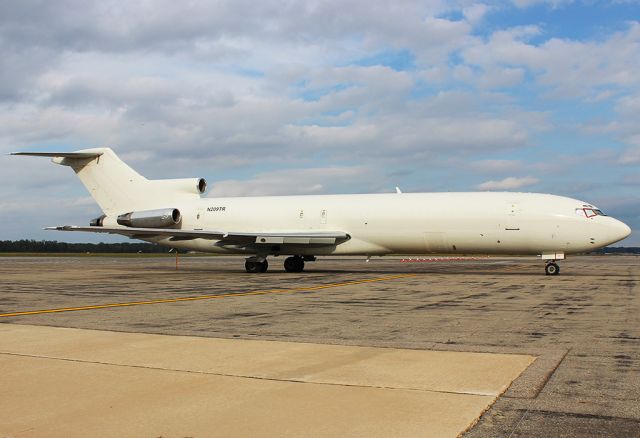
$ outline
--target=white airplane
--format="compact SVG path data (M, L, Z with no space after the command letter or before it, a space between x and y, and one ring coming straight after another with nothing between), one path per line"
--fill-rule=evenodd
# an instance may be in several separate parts
M245 264L247 273L265 272L268 267L267 256L287 255L283 265L287 272L302 272L306 261L314 261L318 255L349 255L380 256L394 254L436 254L539 255L544 262L547 276L560 273L557 262L569 254L592 251L626 238L632 232L626 224L606 215L595 206L578 200L547 194L496 192L462 193L394 193L386 194L289 196L216 198L201 197L207 187L203 178L148 180L121 161L110 148L95 148L71 152L18 152L13 154L50 157L54 163L71 167L103 211L103 215L91 221L89 226L62 226L45 229L118 234L175 248L215 253L248 255Z

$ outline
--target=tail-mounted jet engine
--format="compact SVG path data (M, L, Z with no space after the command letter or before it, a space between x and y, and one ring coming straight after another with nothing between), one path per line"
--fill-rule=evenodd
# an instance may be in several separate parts
M149 185L149 189L169 196L171 192L180 194L189 193L200 195L204 193L207 187L207 181L203 178L185 178L181 179L171 179L149 180L145 182Z
M104 219L107 217L104 214L99 217L91 220L90 222L90 226L97 226L102 227L103 225Z
M197 189L199 193L199 194L203 194L205 191L207 187L207 183L205 179L203 178L199 178L198 180Z
M160 209L126 213L118 216L117 223L128 227L143 228L164 228L171 227L177 224L181 221L181 215L179 210L175 208L170 208L166 209Z

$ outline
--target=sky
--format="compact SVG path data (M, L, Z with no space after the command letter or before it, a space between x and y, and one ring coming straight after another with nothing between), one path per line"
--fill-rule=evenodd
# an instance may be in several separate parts
M115 237L45 231L41 227L66 224L85 225L101 212L69 168L53 165L46 159L6 156L11 151L69 151L106 145L147 178L205 177L209 184L208 197L225 196L394 192L397 185L405 192L506 190L560 194L589 202L640 230L640 1L383 1L370 0L284 1L52 1L4 0L0 10L0 240L28 238L78 242L117 241ZM639 231L621 244L640 246Z

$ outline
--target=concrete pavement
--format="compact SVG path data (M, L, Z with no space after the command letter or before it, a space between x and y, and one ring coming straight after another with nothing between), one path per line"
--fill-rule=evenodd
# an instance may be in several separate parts
M268 341L219 339L2 324L0 328L0 364L3 380L0 402L0 432L12 437L153 436L266 436L456 436L468 428L534 359L530 356L498 354L429 351Z

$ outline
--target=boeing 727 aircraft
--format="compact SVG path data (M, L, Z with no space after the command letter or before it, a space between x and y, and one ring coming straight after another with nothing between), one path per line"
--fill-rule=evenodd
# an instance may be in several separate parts
M287 272L302 272L306 263L324 255L351 255L380 256L394 254L436 254L539 255L544 262L546 275L559 274L558 262L568 254L592 251L626 238L632 232L626 224L606 215L594 205L570 198L546 194L499 192L459 193L403 193L381 194L210 198L201 196L207 187L203 178L148 180L119 159L110 148L97 148L72 152L18 152L13 154L50 157L54 163L71 167L103 211L103 215L91 221L89 226L59 226L45 229L118 234L175 248L223 254L247 254L245 269L250 273L267 272L269 256L287 255L283 265Z

